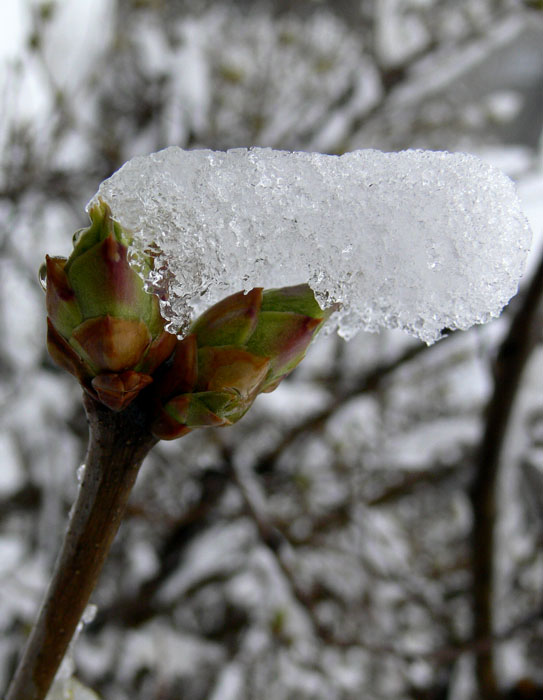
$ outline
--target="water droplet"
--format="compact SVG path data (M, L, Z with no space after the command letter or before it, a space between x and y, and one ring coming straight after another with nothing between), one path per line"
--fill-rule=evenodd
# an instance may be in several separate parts
M72 240L74 247L78 243L81 238L82 234L88 229L82 228L78 230L73 234Z
M94 604L88 604L82 616L81 621L85 624L91 623L94 619L97 613L98 607Z
M46 289L47 291L47 271L46 264L45 262L40 266L38 276L40 284L45 293Z
M78 467L76 474L78 483L81 484L84 478L86 468L86 464L84 463Z

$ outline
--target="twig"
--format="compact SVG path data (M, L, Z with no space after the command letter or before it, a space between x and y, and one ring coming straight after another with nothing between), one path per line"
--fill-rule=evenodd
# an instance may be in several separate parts
M260 458L255 470L260 474L266 473L272 470L276 461L291 444L304 433L317 430L338 410L344 406L345 402L363 393L376 390L383 380L406 363L414 359L428 350L429 346L422 343L411 345L398 357L389 362L380 364L351 385L348 389L337 394L326 407L317 413L311 415L306 419L289 430L272 450Z
M60 554L37 621L32 631L5 700L44 700L91 595L119 526L131 491L144 458L157 441L148 429L144 402L137 401L122 412L114 413L85 394L84 401L90 428L89 443L85 461L85 470Z
M223 451L223 458L226 471L236 486L243 500L245 511L254 523L261 541L272 554L289 588L292 595L304 609L308 615L316 635L324 640L325 631L314 613L314 601L311 594L302 589L296 580L294 575L284 558L288 550L288 542L284 535L270 522L257 505L254 497L249 486L234 464L229 450L225 447Z
M467 653L484 654L497 642L506 641L519 632L540 623L543 618L543 609L538 609L529 613L501 631L482 636L475 636L461 643L444 645L436 649L415 651L404 649L397 645L374 643L357 636L339 638L318 620L315 609L316 600L311 594L300 587L295 578L292 571L285 561L284 555L288 542L283 533L270 522L257 506L244 479L233 464L230 453L226 448L223 452L224 465L241 493L248 514L256 525L261 540L274 556L277 563L293 596L308 615L315 634L321 641L329 646L338 648L359 647L372 654L385 654L407 661L426 660L437 665L449 664Z
M452 482L466 480L471 476L472 467L471 460L471 447L463 446L461 457L454 464L433 464L429 469L422 471L407 472L398 482L386 487L377 495L367 499L365 503L366 507L375 507L389 505L413 493L417 488L434 485L443 486L448 481Z
M474 522L472 535L473 565L473 601L474 639L492 639L492 616L496 511L495 494L501 456L508 425L523 371L538 339L540 327L536 321L543 294L543 257L518 309L514 316L507 334L499 350L494 369L494 392L487 407L485 427L477 459L475 478L471 494ZM476 674L481 700L493 700L498 693L493 660L493 650L491 644L479 652L476 659Z

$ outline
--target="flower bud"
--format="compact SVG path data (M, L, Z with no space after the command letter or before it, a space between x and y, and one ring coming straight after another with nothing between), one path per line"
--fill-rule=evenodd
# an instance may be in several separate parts
M153 380L151 375L172 354L177 338L165 331L157 297L145 292L142 279L128 263L127 250L130 239L120 225L112 220L110 211L106 204L100 202L89 210L91 225L74 236L74 248L69 259L46 257L46 302L48 318L48 349L55 362L75 376L89 393L113 410L122 410ZM142 264L149 269L151 261L147 259Z
M263 291L260 287L247 293L239 292L219 302L205 312L192 324L189 335L178 343L170 361L166 363L158 375L153 391L156 405L153 431L160 439L175 439L196 428L231 425L246 413L259 393L272 391L302 360L311 341L335 307L325 310L321 309L308 285Z

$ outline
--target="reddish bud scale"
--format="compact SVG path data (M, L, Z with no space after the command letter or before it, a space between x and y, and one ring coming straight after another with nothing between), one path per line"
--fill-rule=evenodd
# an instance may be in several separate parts
M123 231L112 219L108 207L103 203L90 210L91 226L79 233L70 259L46 257L46 302L48 317L48 347L53 360L76 377L88 393L116 412L123 409L135 399L139 392L153 381L152 374L172 353L176 343L176 337L164 331L164 322L160 315L158 299L144 291L142 280L130 266L127 257L128 240Z
M335 307L324 311L319 307L310 288L306 284L294 287L266 291L256 288L247 293L240 292L221 301L209 309L193 323L190 335L178 342L171 359L161 370L152 389L155 405L154 435L162 439L175 439L196 428L231 425L245 414L259 393L272 391L302 360L311 341Z

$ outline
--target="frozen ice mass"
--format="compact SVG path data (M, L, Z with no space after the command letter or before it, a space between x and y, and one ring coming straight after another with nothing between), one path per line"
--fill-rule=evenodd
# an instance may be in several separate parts
M259 286L269 288L309 282L322 307L338 301L342 307L333 316L340 334L348 339L362 329L375 331L382 327L403 329L430 343L439 338L443 329L464 329L498 315L516 291L531 241L531 233L510 180L503 173L469 154L413 150L396 153L362 150L337 156L256 148L219 152L171 147L157 153L132 159L101 185L96 195L110 206L114 219L133 233L132 255L137 264L138 251L152 253L155 267L146 282L148 290L158 294L171 331L182 333L193 316L230 293Z

